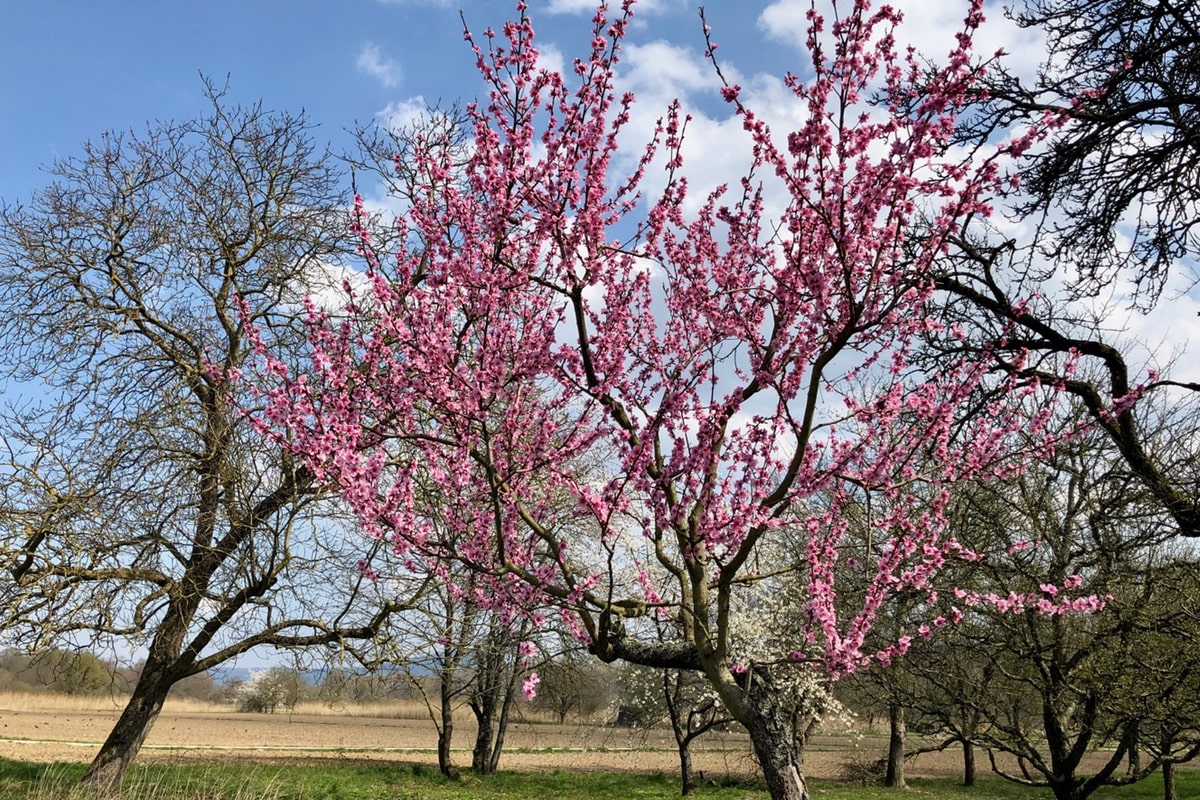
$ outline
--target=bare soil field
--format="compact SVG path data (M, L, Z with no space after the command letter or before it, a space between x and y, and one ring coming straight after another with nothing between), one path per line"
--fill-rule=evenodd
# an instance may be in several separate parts
M238 713L224 706L170 701L149 736L138 759L146 761L221 761L276 762L307 757L371 759L436 765L436 730L417 704L327 706L311 702L294 711L271 714ZM674 742L669 730L635 730L599 725L561 725L523 719L510 726L501 768L516 770L579 770L673 772L679 767ZM0 696L0 757L41 762L90 760L114 723L120 708L107 698L80 700L13 694ZM817 736L806 753L806 772L811 778L840 778L849 763L865 764L883 756L887 742L880 736L842 734ZM709 776L743 775L755 772L746 736L736 733L711 733L693 744L696 768ZM955 750L921 755L909 765L909 776L950 776L959 774L961 754ZM469 765L475 728L468 713L455 723L456 764Z

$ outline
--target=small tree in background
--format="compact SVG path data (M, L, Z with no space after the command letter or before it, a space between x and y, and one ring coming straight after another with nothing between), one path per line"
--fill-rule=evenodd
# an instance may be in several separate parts
M488 621L485 633L474 645L473 669L474 673L470 691L469 705L476 720L476 738L472 753L472 770L477 774L492 774L498 769L511 712L516 698L523 667L520 648L527 632L526 625L514 632L512 624L507 624L496 614L490 613L485 616Z
M691 749L692 742L709 731L724 728L733 722L711 687L700 674L686 670L665 670L634 666L628 666L621 671L619 679L619 707L617 723L639 727L652 727L666 721L672 730L680 760L681 795L692 796L696 788Z
M113 666L92 653L84 651L55 648L37 653L29 659L26 669L33 681L54 691L70 695L93 694L116 691L116 683Z
M559 724L565 724L569 718L584 721L610 706L615 693L615 672L598 663L576 648L569 649L553 658L543 661L538 665L537 672L540 678L532 705L536 710L550 713Z
M989 559L960 593L966 619L929 648L922 647L908 668L943 702L928 705L948 723L955 717L971 724L971 739L987 748L994 771L1016 784L1048 788L1058 800L1084 800L1104 786L1129 784L1144 779L1164 764L1192 758L1198 753L1195 693L1197 619L1189 609L1200 592L1200 574L1194 556L1176 545L1174 526L1153 495L1124 473L1119 458L1099 435L1075 441L1046 462L1007 482L961 492L954 517L979 548L1011 550L1011 560ZM1064 581L1108 597L1106 612L1092 616L1007 615L977 602L984 593L1039 588L1046 604L1054 603ZM1016 757L1019 769L1004 766L994 756L999 751Z
M239 686L236 693L238 711L275 714L278 709L290 711L306 696L310 687L297 669L284 667L272 667L255 673L244 683Z

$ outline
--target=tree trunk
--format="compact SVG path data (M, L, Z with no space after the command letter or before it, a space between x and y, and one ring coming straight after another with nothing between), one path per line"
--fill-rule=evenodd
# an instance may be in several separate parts
M477 774L492 774L497 770L500 758L515 686L515 681L503 661L496 659L485 664L485 668L479 677L480 682L473 694L470 705L477 724L476 738L472 752L472 770Z
M806 784L802 774L801 751L797 743L794 715L781 705L768 670L760 667L747 676L748 682L745 693L745 703L740 720L747 729L769 793L772 800L808 800Z
M1162 772L1164 791L1164 800L1178 800L1175 773L1175 763L1168 760L1162 763Z
M511 709L515 694L515 677L517 673L515 671L505 694L496 728L495 739L488 765L488 775L497 771L502 751Z
M976 765L974 744L969 740L962 740L963 756L963 782L964 786L971 787L975 786L976 780Z
M906 727L903 708L899 703L893 702L888 706L889 718L889 745L884 786L894 788L902 788L906 787L904 770Z
M142 673L124 710L82 778L82 783L105 795L118 793L125 773L134 760L159 714L175 679L168 666L159 660L148 659Z
M481 705L471 704L476 719L477 731L472 754L472 769L476 775L491 774L490 759L492 749L494 712L491 702L485 700Z
M690 752L690 739L685 739L678 743L678 749L680 761L681 779L681 794L685 797L690 797L694 795L696 790L691 753Z
M753 718L747 726L753 748L756 755L772 800L808 800L806 785L800 769L791 731L779 722L778 715L767 713Z
M694 794L695 790L692 761L690 750L689 723L684 719L684 711L676 701L681 687L681 673L676 670L662 670L663 696L680 758L681 795L686 797Z
M456 780L459 776L458 769L452 764L451 747L454 723L452 702L453 698L450 684L448 680L442 679L440 693L440 714L441 722L438 732L438 762L441 773L448 778Z
M712 664L705 664L705 671L710 684L717 692L723 705L733 718L746 728L768 791L772 800L809 800L802 768L802 748L798 739L795 709L784 707L768 666L759 665L733 674L734 681L727 681L724 674L708 671Z
M517 675L514 665L508 663L499 649L502 645L492 642L492 650L481 664L480 672L469 704L477 722L477 730L472 755L472 769L477 775L492 774L497 771L503 747L510 711L515 694Z

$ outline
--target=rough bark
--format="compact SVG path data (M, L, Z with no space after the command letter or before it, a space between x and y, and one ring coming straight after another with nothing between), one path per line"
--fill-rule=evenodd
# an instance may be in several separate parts
M781 720L777 711L763 711L749 722L746 726L768 790L772 800L809 800L797 752L793 745L788 723Z
M1178 800L1175 776L1175 764L1168 760L1163 762L1162 767L1162 771L1164 790L1164 800Z
M440 725L438 731L438 763L440 772L448 778L456 780L459 776L459 772L452 762L451 748L454 724L453 715L453 688L448 681L442 680L440 691Z
M162 660L149 658L125 708L83 777L82 783L105 795L119 793L123 777L134 760L162 709L165 700L176 678Z
M889 703L889 745L884 785L888 787L901 788L906 786L904 771L906 728L904 709L899 703Z
M772 800L809 800L802 770L802 752L796 737L794 714L780 703L776 688L765 670L755 670L748 683L741 721L748 732L768 790Z
M972 787L976 785L976 759L974 746L973 742L964 739L962 743L963 755L963 786Z

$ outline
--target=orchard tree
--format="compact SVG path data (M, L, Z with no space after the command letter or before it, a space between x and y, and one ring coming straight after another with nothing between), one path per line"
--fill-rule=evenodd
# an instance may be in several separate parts
M274 714L280 707L291 712L308 692L309 686L298 669L286 667L274 667L255 672L247 681L238 686L235 695L238 711Z
M472 770L476 775L491 774L497 771L511 714L522 675L522 661L528 657L520 652L524 642L521 631L528 625L527 621L515 631L512 622L506 623L498 613L488 611L483 614L486 625L473 645L473 676L468 703L476 721L476 737L472 752Z
M619 704L617 724L650 727L659 724L665 719L671 727L680 761L681 796L694 796L696 787L691 747L695 740L709 731L725 729L734 721L728 716L715 693L700 673L688 670L656 669L629 664L618 676Z
M53 647L58 641L120 640L145 649L144 667L123 712L85 775L84 782L111 791L135 757L173 685L256 648L326 646L371 639L401 599L359 575L355 563L387 556L366 554L343 509L320 494L312 472L287 452L256 437L233 402L237 391L228 379L252 354L237 299L254 304L253 318L283 358L304 340L296 316L301 296L317 291L349 250L341 177L329 155L316 146L304 117L229 104L220 89L207 84L210 112L183 122L155 122L142 131L108 133L51 167L53 182L24 204L0 208L0 372L19 401L0 412L5 450L0 468L0 560L11 579L0 592L0 627L29 648Z
M1125 785L1146 778L1162 765L1195 756L1195 620L1189 609L1200 578L1194 559L1174 546L1172 529L1151 496L1113 465L1117 460L1100 435L1060 448L1054 457L1007 482L962 492L955 517L980 549L1004 548L1014 552L1011 560L989 559L969 587L959 590L966 619L919 655L911 667L951 707L975 712L969 736L987 748L994 772L1023 785L1049 788L1059 800L1083 800L1105 785ZM982 593L1040 588L1045 603L1054 603L1061 584L1076 582L1108 599L1105 612L1090 617L1034 614L1006 615L976 602ZM1005 767L995 757L997 751L1015 756L1018 769Z
M565 724L570 716L581 722L610 706L616 681L611 669L588 658L576 647L568 646L566 650L540 663L537 672L539 679L536 695L532 703L534 708L552 714L558 724Z
M364 664L370 669L394 671L405 676L413 694L421 699L437 734L438 769L448 778L457 779L460 770L452 762L452 745L455 727L455 711L473 699L479 674L476 663L489 639L489 613L448 584L437 584L425 591L419 606L394 618L388 628L387 639L377 661ZM464 585L468 585L473 578L470 574L460 577Z
M773 798L806 798L794 708L780 689L801 674L837 677L905 652L907 635L871 653L863 645L877 610L897 590L923 594L937 626L937 574L948 560L977 557L944 532L942 485L1017 467L1011 431L1040 432L1039 387L1004 378L989 412L957 427L959 407L990 379L989 364L972 356L924 373L909 358L916 340L940 323L928 313L936 262L965 218L984 214L1008 154L1026 149L1042 128L989 151L952 150L958 110L970 97L979 69L969 51L981 4L964 4L966 23L935 79L894 41L895 10L845 2L809 16L809 60L784 78L794 127L778 132L748 105L739 86L722 82L722 94L744 130L727 148L745 153L745 171L731 185L694 193L684 163L687 116L678 103L666 108L650 143L629 141L635 99L617 90L619 54L634 2L614 15L598 7L589 51L562 74L539 65L532 24L520 2L518 19L480 41L467 31L489 94L467 110L472 130L465 163L444 136L419 136L409 162L418 190L400 220L404 249L380 258L362 229L370 280L342 320L309 303L310 364L298 372L264 340L253 384L267 406L258 423L323 485L335 486L369 532L450 579L461 566L474 572L477 602L515 615L554 605L580 642L602 660L699 671L749 735ZM788 648L749 655L736 651L731 623L734 597L763 577L759 554L779 537L800 532L804 548L794 604L803 619ZM868 569L873 577L856 609L838 611L838 552L848 527L841 511L867 495L881 497ZM434 484L452 501L436 524L422 514L421 487ZM676 637L657 637L648 614L675 626Z
M1200 252L1197 206L1200 195L1200 63L1195 56L1200 6L1195 0L1103 0L1025 0L1012 12L1018 23L1046 34L1047 58L1031 79L1000 69L985 79L986 99L962 131L967 138L989 135L994 129L1057 114L1062 124L1043 148L1030 151L1021 166L1021 181L1007 196L1010 214L1034 235L1012 239L1012 227L983 236L978 228L956 241L960 258L937 279L949 298L950 313L982 357L1028 380L1059 384L1079 400L1095 424L1115 443L1130 472L1146 485L1186 537L1200 536L1199 453L1181 429L1194 430L1200 387L1195 375L1172 376L1170 368L1180 354L1145 352L1155 345L1122 336L1111 316L1123 306L1148 314L1192 316L1189 302L1196 277L1186 274ZM1146 424L1161 396L1171 404L1186 396L1173 421L1163 425ZM945 347L959 357L965 342L959 338Z

